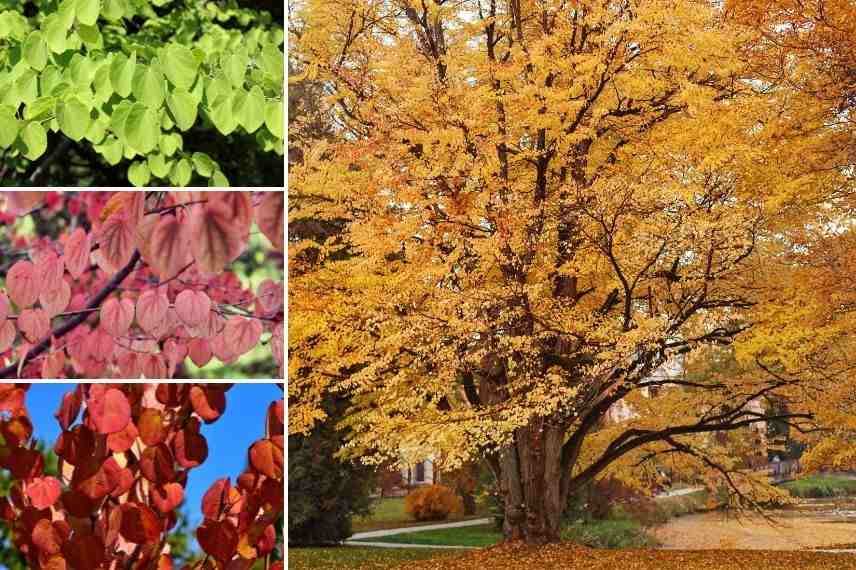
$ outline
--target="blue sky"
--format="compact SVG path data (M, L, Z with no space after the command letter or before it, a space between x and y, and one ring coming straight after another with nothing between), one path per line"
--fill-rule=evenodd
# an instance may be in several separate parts
M270 402L283 397L283 391L274 384L236 384L226 394L227 406L224 414L213 424L202 424L202 433L208 441L209 453L206 462L190 471L183 509L189 516L191 528L195 528L202 521L201 506L202 497L212 483L219 478L229 476L233 483L245 467L248 447L256 440L264 436L265 415ZM26 402L34 427L34 437L45 442L51 449L61 430L54 416L64 394L74 388L76 384L32 384L27 394Z

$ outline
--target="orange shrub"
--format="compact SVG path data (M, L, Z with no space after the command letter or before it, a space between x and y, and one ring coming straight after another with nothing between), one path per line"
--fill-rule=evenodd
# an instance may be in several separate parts
M417 488L407 495L405 499L405 512L416 520L445 520L450 513L462 512L462 500L448 487L441 485L436 484Z

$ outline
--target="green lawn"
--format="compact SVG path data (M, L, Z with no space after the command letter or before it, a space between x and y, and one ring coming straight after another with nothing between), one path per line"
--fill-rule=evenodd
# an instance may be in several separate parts
M481 511L473 516L465 516L458 514L451 515L444 521L416 521L412 519L405 513L404 505L405 497L390 497L376 500L373 513L367 517L355 517L352 522L352 531L358 532L435 524L439 522L453 522L475 518L487 517L486 510L480 507Z
M833 475L812 475L797 480L791 481L781 484L781 487L789 491L792 495L803 498L818 498L856 495L856 479Z
M339 546L322 548L288 548L288 570L369 569L391 568L407 562L453 555L462 553L448 550L379 548L365 547Z
M398 534L374 539L366 539L364 540L380 541L401 544L446 545L477 547L491 546L499 542L502 538L502 534L494 529L494 525L480 525L474 526L424 531Z

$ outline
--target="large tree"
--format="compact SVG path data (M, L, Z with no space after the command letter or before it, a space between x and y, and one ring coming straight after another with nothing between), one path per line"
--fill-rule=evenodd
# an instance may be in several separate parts
M734 431L771 417L757 409L757 400L811 380L781 374L776 335L789 342L800 321L783 319L784 329L753 337L752 328L794 304L780 294L801 268L790 263L797 241L827 208L831 196L849 189L825 140L825 124L820 114L803 114L812 135L797 136L792 114L802 112L788 84L774 85L757 74L747 46L754 33L715 5L680 0L584 2L509 0L390 2L341 0L307 3L294 20L295 51L306 77L323 85L325 110L336 138L307 145L290 177L291 218L335 221L345 232L296 235L290 240L290 431L303 431L325 415L318 404L329 389L349 391L354 405L342 424L352 436L342 454L413 459L442 449L450 464L478 454L487 457L505 495L505 537L537 543L558 540L561 513L569 494L628 456L640 462L663 453L682 453L717 471L742 494L732 470L722 463L706 433ZM738 345L741 360L754 365L753 373L697 381L657 372L662 365L695 355L707 345ZM812 411L795 403L775 418L807 431ZM624 398L636 413L609 429L601 428L609 408ZM796 156L823 148L825 156Z

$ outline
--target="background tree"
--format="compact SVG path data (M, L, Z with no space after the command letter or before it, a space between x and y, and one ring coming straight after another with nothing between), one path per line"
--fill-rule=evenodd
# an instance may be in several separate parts
M752 502L752 478L710 444L710 433L742 430L755 422L781 420L799 431L814 429L805 387L817 382L817 375L781 375L782 358L794 363L833 337L834 327L809 328L787 311L810 306L817 322L831 306L804 284L791 294L789 287L815 265L789 263L803 254L794 238L826 242L823 222L839 214L828 207L854 189L840 167L847 150L829 146L824 117L805 110L789 85L767 85L746 53L752 34L726 10L690 2L610 2L606 4L520 1L391 3L306 1L295 22L295 52L307 77L325 85L324 111L336 134L335 141L311 141L290 176L290 220L321 219L342 224L342 234L290 237L290 432L304 431L327 415L318 404L331 387L351 393L353 408L340 425L351 432L349 451L370 461L410 454L406 461L443 450L450 461L486 456L505 496L505 537L537 543L558 540L561 513L570 494L620 461L644 462L663 453L687 456L727 481L742 502ZM752 373L701 382L657 373L663 365L710 345L732 345ZM606 412L621 399L637 411L624 421L603 429ZM788 412L772 417L754 406L766 396L788 397Z
M307 435L297 434L289 435L288 476L289 507L288 516L288 535L289 545L318 545L339 543L352 535L351 522L354 516L368 515L371 511L371 500L369 495L375 487L376 479L375 469L357 462L339 460L336 456L342 448L345 439L336 428L333 420L317 424ZM345 402L329 398L324 408L334 418L345 410Z
M265 275L281 276L283 232L283 192L204 193L199 191L174 193L150 192L58 194L8 192L0 210L7 223L33 215L35 228L15 224L6 236L5 262L0 267L4 287L0 294L0 357L7 366L0 368L0 377L59 377L66 375L164 378L185 375L189 366L205 367L213 357L228 365L252 350L255 364L243 372L252 376L275 377L283 362L282 333L284 314L282 283ZM265 271L242 282L236 274L264 267ZM263 344L267 347L260 354L255 349Z
M283 181L283 9L267 3L108 0L33 0L0 4L0 37L6 46L0 59L0 131L0 180L4 185L141 186L159 182L171 186L203 185L280 186Z

